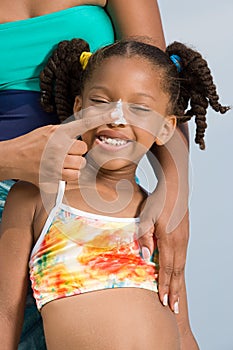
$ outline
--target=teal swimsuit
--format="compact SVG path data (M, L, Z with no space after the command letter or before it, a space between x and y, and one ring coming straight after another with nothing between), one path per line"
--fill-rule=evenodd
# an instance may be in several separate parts
M87 41L93 51L114 41L114 34L110 20L103 8L96 6L87 5L70 8L61 11L41 16L19 21L0 24L0 40L1 44L0 65L0 90L13 89L39 91L39 75L45 64L48 57L60 41L75 38L81 38Z

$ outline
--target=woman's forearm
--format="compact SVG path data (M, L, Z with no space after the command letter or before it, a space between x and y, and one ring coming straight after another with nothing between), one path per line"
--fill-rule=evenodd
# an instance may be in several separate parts
M47 143L54 130L55 126L53 125L43 127L39 128L29 133L10 140L0 142L0 180L13 179L18 179L38 184L39 180L39 174L40 162L42 154Z
M0 142L0 181L8 179L11 179L16 178L16 173L14 167L14 165L15 161L14 161L17 150L17 145L11 140L9 141L4 141Z
M177 126L176 131L170 141L164 146L153 146L150 153L148 153L148 157L151 164L158 179L158 185L161 189L161 193L165 194L164 210L166 215L170 218L172 213L176 216L176 222L181 220L188 207L188 195L189 197L188 178L189 152L188 145L188 128L186 124L182 129L182 130Z
M115 30L117 39L139 36L148 40L146 37L150 38L151 43L159 47L165 51L165 40L161 20L159 8L156 0L126 0L108 0L107 6L106 8L112 20Z

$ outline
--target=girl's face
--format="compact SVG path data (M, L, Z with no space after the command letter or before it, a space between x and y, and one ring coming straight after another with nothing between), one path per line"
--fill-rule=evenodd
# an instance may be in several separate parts
M133 162L137 163L144 154L145 154L155 141L159 144L165 143L171 136L174 130L176 123L176 118L173 116L167 116L169 97L161 88L162 72L154 67L150 62L139 57L129 58L114 56L105 60L93 74L91 78L85 84L82 96L76 98L74 109L75 113L82 108L84 117L90 117L102 113L118 113L124 116L128 124L110 124L102 125L95 129L89 131L82 135L82 139L86 142L91 155L100 166L111 170L115 170L128 165Z

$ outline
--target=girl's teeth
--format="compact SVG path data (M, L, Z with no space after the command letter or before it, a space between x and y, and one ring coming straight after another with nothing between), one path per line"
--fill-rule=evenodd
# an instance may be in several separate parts
M112 138L101 136L100 135L100 140L104 143L116 146L118 146L124 145L128 142L125 140Z

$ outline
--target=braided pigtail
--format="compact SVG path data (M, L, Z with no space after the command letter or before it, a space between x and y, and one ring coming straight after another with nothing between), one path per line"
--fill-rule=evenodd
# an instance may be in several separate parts
M80 56L83 51L90 51L89 46L83 39L73 39L69 41L66 40L59 43L49 59L47 64L40 75L40 85L42 93L41 98L41 104L45 111L50 112L55 111L58 115L61 121L61 122L71 115L73 114L73 108L75 97L80 94L81 84L83 69L80 62Z
M195 141L199 146L201 150L205 149L204 137L207 126L206 118L207 110L209 105L217 112L223 114L228 111L231 107L223 106L219 103L219 96L218 96L211 72L205 59L199 53L179 42L175 42L168 46L166 51L170 57L176 55L180 58L180 65L181 67L179 75L180 79L180 93L173 113L182 118L178 118L178 122L185 122L189 120L195 115L196 131Z

